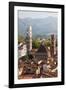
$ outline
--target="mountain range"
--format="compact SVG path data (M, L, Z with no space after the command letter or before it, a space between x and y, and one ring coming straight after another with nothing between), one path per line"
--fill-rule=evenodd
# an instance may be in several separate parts
M32 27L32 36L34 37L38 36L45 37L50 36L48 35L53 34L57 35L57 27L58 29L57 24L57 19L58 21L57 17L53 17L49 16L50 17L42 18L18 18L18 31L19 35L26 36L26 32L29 26L31 25Z

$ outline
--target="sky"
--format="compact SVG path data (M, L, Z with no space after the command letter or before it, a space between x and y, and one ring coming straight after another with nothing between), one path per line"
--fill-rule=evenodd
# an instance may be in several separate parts
M57 12L51 12L39 11L27 11L19 10L18 13L18 18L22 19L23 18L34 18L32 19L39 18L45 18L50 16L55 17L57 17Z
M29 11L19 10L18 13L18 26L19 34L21 34L25 35L27 29L31 24L32 28L32 33L34 36L39 35L48 35L52 33L57 34L57 28L58 14L57 12L53 12L41 11ZM38 29L38 33L37 31Z

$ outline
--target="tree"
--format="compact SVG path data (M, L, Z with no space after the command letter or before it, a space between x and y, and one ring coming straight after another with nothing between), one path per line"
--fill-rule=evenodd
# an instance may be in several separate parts
M32 43L32 47L35 48L39 48L40 44L40 42L36 39L37 40L33 40Z

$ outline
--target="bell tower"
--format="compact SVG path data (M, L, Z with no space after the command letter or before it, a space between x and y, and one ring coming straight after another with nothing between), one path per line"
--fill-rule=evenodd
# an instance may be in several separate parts
M27 41L27 50L29 53L32 49L32 26L29 26L27 30L27 39L26 37Z
M51 48L50 46L51 52L51 57L54 57L54 34L52 34L51 37Z

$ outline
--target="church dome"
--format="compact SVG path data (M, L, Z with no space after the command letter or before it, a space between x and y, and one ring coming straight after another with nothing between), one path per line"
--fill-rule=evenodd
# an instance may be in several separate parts
M36 56L38 60L47 60L48 56L47 47L46 49L45 45L41 44L39 48L36 53Z
M47 53L47 49L45 45L43 44L42 43L37 51L37 53Z
M46 53L47 52L45 46L41 45L38 50L37 52L39 52L44 53L42 52Z

